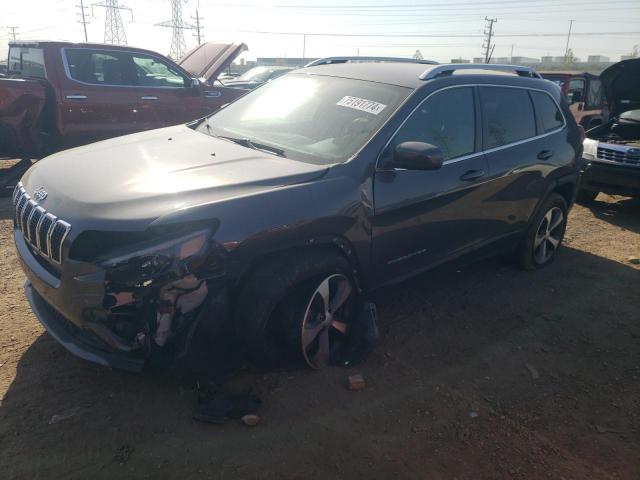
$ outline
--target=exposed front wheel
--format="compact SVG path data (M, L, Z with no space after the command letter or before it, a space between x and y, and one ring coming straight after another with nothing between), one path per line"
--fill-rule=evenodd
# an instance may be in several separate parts
M521 266L526 269L534 269L542 267L552 262L562 242L566 228L567 220L567 206L564 198L556 194L551 194L533 220L530 225L526 235L520 246L519 258Z
M331 363L337 353L346 345L356 313L357 291L353 276L353 269L347 260L339 254L329 251L320 250L306 252L302 251L269 259L248 275L247 281L236 299L236 316L239 337L243 340L249 357L256 365L272 366L295 360L302 360L313 369L320 369Z

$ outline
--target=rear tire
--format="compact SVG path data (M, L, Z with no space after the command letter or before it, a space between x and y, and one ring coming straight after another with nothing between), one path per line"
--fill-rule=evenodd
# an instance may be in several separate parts
M538 212L533 218L526 233L519 246L518 258L520 266L526 270L531 270L541 268L551 263L555 258L557 251L560 247L565 233L567 221L567 204L563 197L553 192L544 202Z
M600 192L589 190L579 189L577 193L576 200L578 204L587 205L593 202L599 193Z
M340 336L331 329L332 321L328 318L327 326L319 325L323 320L312 311L322 301L317 292L323 282L330 284L333 296L339 288L348 289L348 297L336 311L336 318L340 315L340 324L349 325L355 316L357 291L353 275L353 269L347 259L338 253L330 250L303 250L285 255L273 257L263 262L249 274L235 301L235 317L240 339L251 362L258 366L271 367L294 361L304 360L313 368L321 368L330 362L330 354L315 365L311 358L321 347L319 338L313 345L307 337L307 349L303 348L305 325L308 333L327 334L323 347L331 330L331 342L340 341ZM346 336L347 332L339 332Z

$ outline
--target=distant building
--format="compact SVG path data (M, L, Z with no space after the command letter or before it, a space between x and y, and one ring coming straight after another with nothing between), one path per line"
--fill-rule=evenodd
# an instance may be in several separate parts
M510 63L517 64L536 64L540 63L540 59L536 58L520 56L515 56L510 59Z
M454 58L450 60L450 63L466 64L471 63L471 61L467 59L458 58ZM475 63L477 63L476 61Z
M301 67L316 59L315 58L289 57L259 57L256 61L256 66L274 66Z
M589 55L587 61L589 63L606 63L610 62L610 58L606 56L598 55Z
M554 57L550 56L542 56L541 59L541 63L545 64L554 63L553 60Z

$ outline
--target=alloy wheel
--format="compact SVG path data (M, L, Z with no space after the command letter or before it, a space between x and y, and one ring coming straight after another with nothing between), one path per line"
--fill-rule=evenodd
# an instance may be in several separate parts
M552 207L543 217L537 229L533 247L533 256L537 264L542 265L548 262L554 254L563 238L564 212L558 207Z
M324 278L311 296L306 307L302 325L301 346L304 359L309 366L315 369L321 369L329 364L334 345L346 338L349 328L349 324L345 309L347 302L353 293L353 288L350 280L343 274L334 274Z

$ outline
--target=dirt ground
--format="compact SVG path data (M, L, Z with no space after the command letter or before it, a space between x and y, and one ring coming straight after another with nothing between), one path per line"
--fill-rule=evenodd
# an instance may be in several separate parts
M571 213L565 244L555 263L542 271L523 272L499 260L486 261L458 270L449 267L390 288L376 297L384 339L363 366L314 372L299 368L260 374L243 371L227 386L234 391L252 385L264 401L259 410L263 422L252 429L232 420L219 427L192 421L196 394L164 376L148 373L137 376L109 370L73 357L48 336L33 316L22 293L22 278L11 239L10 200L0 199L0 293L0 477L5 479L72 478L225 478L306 479L310 478L415 479L640 479L640 266L629 263L628 256L640 256L640 201L602 195L590 209L576 206ZM351 392L344 387L347 375L362 372L368 384L363 391Z

